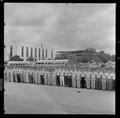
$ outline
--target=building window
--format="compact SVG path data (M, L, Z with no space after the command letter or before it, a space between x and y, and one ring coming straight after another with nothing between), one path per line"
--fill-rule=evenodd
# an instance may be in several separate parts
M51 50L51 59L53 59L53 50Z
M13 55L13 46L10 46L10 57L14 56Z
M35 47L35 57L37 57L37 49Z
M46 59L47 57L47 48L46 50Z
M44 49L42 49L42 59L44 59Z
M24 57L24 47L22 45L21 50L21 57Z
M39 58L40 56L40 47L39 49Z
M33 48L31 46L31 57L33 57Z
M26 47L26 57L28 57L28 47Z

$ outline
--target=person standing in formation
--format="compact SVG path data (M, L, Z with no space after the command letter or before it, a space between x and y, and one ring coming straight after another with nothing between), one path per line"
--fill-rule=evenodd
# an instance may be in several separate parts
M65 70L61 69L60 76L60 80L61 86L64 86L64 71Z
M54 69L53 76L53 86L57 85L56 84L56 74Z
M90 89L91 85L90 87L90 78L91 74L90 70L88 70L86 76L85 81L86 79L86 83L87 89Z
M99 71L97 72L96 73L96 77L95 84L95 88L99 90L102 88L101 83L101 76Z
M104 71L102 77L102 90L106 90L107 77L106 72L107 71Z
M110 90L108 91L112 90L112 77L110 71L108 72L107 81L107 90Z
M26 82L26 66L24 66L23 74L23 78L25 78L23 80L25 84Z
M48 70L47 75L48 79L47 77L48 82L48 85L50 85L50 72Z
M34 74L35 79L34 77L34 83L37 84L37 78L38 68L36 66Z
M115 73L113 71L112 75L113 83L113 90L115 90Z
M16 74L17 76L16 71L16 67L14 67L13 77L13 81L16 82Z
M94 89L95 89L95 82L96 76L94 71L92 71L91 76L91 88Z
M85 72L86 71L82 70L80 83L81 87L81 88L85 88Z
M5 67L4 72L4 81L7 82L7 67Z
M9 69L9 82L11 82L11 66Z
M72 87L72 74L70 69L68 72L68 86L71 87Z
M25 72L26 76L25 77L26 83L29 83L29 69L30 68L26 67L26 74Z
M22 82L22 71L20 66L19 70L20 78L20 82Z
M75 89L76 86L76 76L75 78L76 74L74 69L73 68L72 75L72 84Z
M22 73L23 83L25 83L25 80L24 82L25 78L25 67L23 67Z
M49 73L51 74L49 74L50 76L50 85L53 86L53 81L52 74L51 69Z
M102 78L103 74L102 69L99 73L100 77L99 82L99 90L103 89L102 88Z
M77 74L77 88L80 88L81 86L81 70L80 72L77 68L76 72Z

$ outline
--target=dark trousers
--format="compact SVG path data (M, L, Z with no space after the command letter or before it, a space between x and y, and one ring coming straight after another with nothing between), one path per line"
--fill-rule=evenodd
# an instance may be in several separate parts
M95 88L99 90L102 89L102 82L101 78L96 78L95 83Z
M86 88L86 84L85 77L81 77L81 88Z
M115 80L113 80L113 90L115 90Z
M113 91L113 80L112 79L108 79L107 82L107 90L111 91L112 89Z

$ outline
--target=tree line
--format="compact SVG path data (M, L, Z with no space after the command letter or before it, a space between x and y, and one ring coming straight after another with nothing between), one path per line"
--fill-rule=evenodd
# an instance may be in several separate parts
M84 52L83 50L79 56L77 55L72 55L69 53L63 53L58 55L60 56L56 55L55 59L68 59L69 63L75 64L82 63L86 63L90 62L90 63L94 62L101 63L107 63L109 61L115 62L115 55L111 55L107 53L103 52L105 51L101 51L97 52L94 48L88 48L84 50Z

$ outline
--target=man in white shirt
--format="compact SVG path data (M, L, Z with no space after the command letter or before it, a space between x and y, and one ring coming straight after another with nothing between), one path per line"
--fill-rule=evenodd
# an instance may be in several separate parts
M47 77L48 80L48 85L50 85L50 72L48 70L47 75L48 79Z
M10 67L8 67L7 70L7 81L10 82Z
M59 86L60 86L60 74L58 69L56 69L56 85Z
M113 85L113 90L115 90L115 73L112 73Z
M22 83L23 81L23 74L22 76L23 72L23 70L24 69L20 68L20 78Z
M60 78L60 82L61 86L65 86L64 83L64 70L61 70Z
M102 76L102 90L106 90L107 82L107 75L105 71Z
M4 81L7 81L7 69L8 71L7 67L5 67L4 74Z
M14 71L15 77L15 82L17 82L17 69L16 67Z
M48 78L47 71L45 71L44 74L45 85L47 85Z
M80 84L81 82L81 88L85 88L86 87L85 74L85 70L83 70L81 75L81 79Z
M20 70L18 70L17 75L17 82L21 82L20 79Z
M72 84L75 89L76 86L76 77L75 79L76 74L74 69L73 68L72 77Z
M102 89L102 84L101 77L101 73L99 72L97 72L96 79L95 83L96 81L95 85L96 83L96 87L95 88L99 90Z
M54 70L53 75L53 86L56 86L56 74Z
M24 80L23 80L25 84L26 82L26 67L24 67L23 75L24 73L23 77L24 75Z
M87 71L86 77L85 77L87 88L90 89L90 73L91 75L90 71Z
M29 83L29 70L27 66L26 69L25 76L26 74L25 78L25 82L28 83Z
M81 82L80 84L81 80L81 76L80 78L81 74L81 71L76 70L77 76L77 88L80 88L81 86Z
M50 85L53 86L53 74L54 73L50 72Z
M95 89L95 81L96 77L95 72L92 71L91 76L91 88L94 89Z
M67 86L67 70L65 68L64 77L64 86Z
M36 75L34 75L35 77L34 83L37 84L37 75L38 71L36 67L34 74Z
M40 86L41 82L41 69L39 67L37 75L37 84L39 84Z
M68 72L68 86L71 87L72 87L72 74L70 70Z
M107 90L110 90L108 91L112 90L112 77L110 72L108 72L107 81Z
M44 73L45 73L44 68L41 72L41 84L44 85L45 84Z

